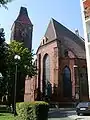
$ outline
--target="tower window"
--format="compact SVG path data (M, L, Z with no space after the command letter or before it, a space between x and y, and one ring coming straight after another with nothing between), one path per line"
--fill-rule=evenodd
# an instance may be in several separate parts
M65 50L64 52L64 56L67 57L68 57L68 50Z

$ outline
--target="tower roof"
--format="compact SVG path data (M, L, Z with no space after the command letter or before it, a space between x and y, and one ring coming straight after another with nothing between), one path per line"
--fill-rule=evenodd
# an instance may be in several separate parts
M25 23L23 24L28 24L32 25L31 21L28 16L27 8L23 7L21 7L20 10L19 14L16 20L14 21L16 22Z

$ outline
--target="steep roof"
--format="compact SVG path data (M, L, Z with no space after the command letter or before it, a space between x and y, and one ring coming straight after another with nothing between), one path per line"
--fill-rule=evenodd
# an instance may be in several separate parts
M55 40L56 39L61 40L61 38L63 38L65 36L71 39L84 47L84 40L79 36L78 36L67 28L54 19L52 18L50 21L50 22L46 31L45 36L46 37L50 40Z
M67 46L67 48L71 49L76 55L78 58L85 58L85 43L83 39L81 38L83 37L78 36L67 28L52 18L53 19L51 19L45 34L44 36L48 39L48 43L50 41L56 40L54 39L60 40L60 41L63 45Z
M20 10L19 14L16 20L14 21L17 22L18 22L26 24L32 25L31 21L28 16L27 8L23 7L21 7Z

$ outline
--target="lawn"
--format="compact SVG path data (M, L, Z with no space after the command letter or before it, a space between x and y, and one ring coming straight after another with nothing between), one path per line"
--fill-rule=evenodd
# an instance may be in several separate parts
M0 120L14 120L14 116L12 114L8 113L0 113Z

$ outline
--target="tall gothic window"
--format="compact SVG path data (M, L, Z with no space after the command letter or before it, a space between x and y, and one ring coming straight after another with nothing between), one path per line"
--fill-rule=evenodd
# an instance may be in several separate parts
M43 70L44 76L44 82L43 89L44 87L45 96L50 96L51 92L51 88L50 79L50 58L48 54L47 53L44 57L43 65L44 71Z
M72 97L72 90L71 77L71 73L69 67L66 66L63 71L63 93L64 95L62 96L70 98Z

